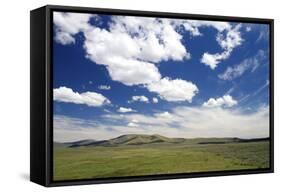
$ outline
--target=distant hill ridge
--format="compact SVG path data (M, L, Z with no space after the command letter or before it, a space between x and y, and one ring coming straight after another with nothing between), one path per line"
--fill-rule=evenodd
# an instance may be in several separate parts
M111 139L98 141L90 139L86 140L82 140L73 142L69 142L63 143L54 142L54 147L70 147L72 148L86 146L112 146L133 145L156 144L174 144L178 143L195 144L224 144L238 142L255 142L266 141L270 139L268 138L263 138L245 139L241 139L236 137L220 138L195 138L191 139L181 138L171 138L156 134L151 135L139 134L128 134L126 135L122 135Z
M139 145L143 144L162 143L179 143L185 141L185 139L183 138L170 138L155 134L155 135L134 134L133 134L130 134L126 135L122 135L118 137L112 139L99 141L87 142L83 142L78 144L77 141L75 144L68 146L70 147L89 146L108 146L127 145Z

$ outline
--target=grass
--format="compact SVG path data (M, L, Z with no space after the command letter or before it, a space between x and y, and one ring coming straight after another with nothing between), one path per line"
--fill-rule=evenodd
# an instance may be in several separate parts
M67 147L54 148L54 180L57 181L63 180L84 179L104 178L111 177L132 176L151 175L161 174L182 173L230 170L256 169L259 168L269 168L269 141L263 141L261 142L238 143L218 144L206 144L202 145L198 144L188 143L167 144L165 143L137 145L130 145L111 147L104 147L100 146L94 147L88 147L66 148Z

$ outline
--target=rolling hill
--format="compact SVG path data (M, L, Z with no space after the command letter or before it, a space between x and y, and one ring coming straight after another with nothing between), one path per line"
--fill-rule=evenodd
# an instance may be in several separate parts
M200 145L209 144L222 144L242 142L255 142L268 140L270 138L266 138L242 139L236 137L220 138L196 138L192 139L180 138L171 138L156 134L152 135L138 134L129 134L125 135L122 135L118 137L106 140L96 141L91 139L65 143L59 143L55 142L53 147L71 147L69 148L92 146L92 147L99 146L109 147L129 145L134 145L157 144L181 144L181 143L193 145L196 144L202 144Z
M170 138L159 135L153 135L133 134L129 134L127 135L122 135L118 137L111 139L107 140L97 141L90 142L77 144L78 143L68 146L71 147L90 146L109 146L128 145L140 145L144 144L161 143L180 143L185 141L185 139L181 138Z

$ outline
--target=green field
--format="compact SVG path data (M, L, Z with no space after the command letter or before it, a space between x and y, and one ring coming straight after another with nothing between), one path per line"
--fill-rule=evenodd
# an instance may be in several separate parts
M265 168L269 168L269 141L237 142L220 142L225 140L223 139L219 140L220 143L216 143L217 139L210 139L203 144L202 139L188 139L188 140L177 142L155 142L138 144L94 145L74 147L70 147L66 145L54 146L54 181L65 180L86 179L114 177L127 176L154 175L159 174L182 173L213 171L249 169Z

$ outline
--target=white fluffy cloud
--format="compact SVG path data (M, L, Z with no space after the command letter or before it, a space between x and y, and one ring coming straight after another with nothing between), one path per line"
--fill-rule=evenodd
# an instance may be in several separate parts
M60 102L72 103L79 104L84 104L93 107L98 107L106 104L110 104L110 100L105 97L101 94L94 92L85 92L81 93L75 92L70 88L64 87L61 87L53 89L54 99L55 101Z
M140 52L139 48L137 44L132 37L128 34L120 32L110 32L106 30L92 27L89 31L85 32L86 39L84 43L84 47L87 53L87 57L97 64L101 65L105 65L107 69L112 80L117 81L129 86L134 85L144 84L159 80L161 77L157 67L154 64L133 58Z
M121 57L109 57L108 60L110 60L107 64L111 63L109 64L111 65L107 65L107 69L112 80L117 81L129 86L133 85L137 85L148 84L152 82L160 80L161 76L159 72L157 67L153 64L146 62L130 59L125 59Z
M254 72L264 61L266 57L266 55L265 51L261 50L259 50L257 54L254 57L248 58L244 60L240 63L232 67L228 67L223 73L218 75L219 78L225 80L232 80L241 76L247 71L251 70L251 72Z
M73 35L82 31L85 37L84 48L86 52L86 57L95 63L106 67L112 80L120 82L128 86L137 85L146 85L154 84L150 87L155 87L154 85L167 81L166 79L161 79L162 77L158 69L155 64L163 61L172 60L179 61L190 58L190 54L182 43L182 35L176 31L176 26L172 23L170 19L165 19L122 16L113 16L111 22L109 22L109 29L102 29L89 24L90 15L81 18L80 14L72 13L66 14L58 13L55 17L54 22L57 28L56 37L63 33L72 38L68 41L57 41L63 44L68 44L74 42ZM165 92L161 92L162 100L170 97ZM185 94L195 96L194 92ZM73 21L73 29L67 26L72 24ZM80 21L80 25L76 25L76 21ZM168 99L171 101L179 101L176 99ZM190 96L185 97L191 101ZM158 89L153 89L156 94ZM174 83L175 87L180 83ZM186 81L186 85L191 84ZM64 26L62 23L66 23ZM187 99L178 99L181 100Z
M182 35L177 32L169 19L150 18L140 17L118 16L113 18L113 23L111 26L111 32L124 32L128 34L133 38L137 45L139 49L139 51L135 57L141 60L144 60L150 62L157 63L163 60L182 60L190 56L186 49L181 42Z
M105 65L107 68L112 80L119 81L128 86L135 85L145 85L149 91L155 92L159 94L161 98L170 101L181 101L186 100L191 101L192 97L195 96L197 89L196 85L193 84L184 80L177 80L173 81L166 78L162 79L160 72L153 62L157 62L170 59L175 60L181 60L190 56L180 41L181 35L177 33L168 20L162 20L150 18L124 17L113 17L113 22L110 27L110 31L97 28L93 28L85 33L86 39L84 46L90 59L99 64ZM168 93L169 90L174 92L176 89L179 96L173 96L172 93ZM162 91L159 87L163 83L168 86ZM186 93L179 92L183 87L185 92Z
M107 85L100 85L98 88L101 90L110 90L111 88L111 86Z
M134 112L136 111L131 108L120 107L118 110L118 112L123 113Z
M223 107L223 106L227 107L231 107L235 105L237 105L238 102L231 97L233 96L227 95L223 95L225 96L221 97L214 99L216 98L211 98L206 102L203 103L203 106L206 107Z
M192 102L192 98L198 93L198 89L196 85L191 82L179 79L172 80L166 77L159 81L152 83L147 86L148 90L152 92L158 93L160 98L161 98L168 101L187 101Z
M137 101L147 103L149 103L149 99L147 97L143 95L139 96L132 96L132 100L130 101L129 102L129 103Z
M231 53L235 47L240 46L243 40L241 36L241 34L239 30L241 27L240 23L236 25L230 28L225 28L222 32L218 32L216 39L221 48L224 50L223 52L219 53L212 54L207 52L203 54L202 59L201 57L201 62L208 66L212 69L215 69L220 62L230 57ZM223 33L224 31L225 33L225 34Z
M81 31L87 30L89 26L88 22L94 15L82 13L68 13L54 12L53 23L54 21L56 33L55 34L55 40L60 43L64 45L68 44L75 43L75 39L73 36Z
M154 97L152 99L153 104L154 103L158 103L158 98Z
M227 59L230 55L230 52L229 51L225 51L221 53L211 54L207 52L203 54L202 59L201 57L201 62L210 67L211 69L215 69L219 63L223 60Z
M161 79L161 75L154 63L169 59L174 60L182 60L185 58L189 58L189 54L181 42L182 35L178 34L168 21L153 18L127 17L117 16L111 18L114 20L110 24L110 29L108 30L91 26L90 30L85 31L84 34L86 39L84 45L88 58L98 64L106 66L112 79L113 80L118 81L126 85L133 85L148 84Z
M120 82L128 86L137 85L144 85L149 91L157 93L161 98L170 101L191 101L198 91L197 86L191 82L179 79L172 80L168 78L163 78L155 64L160 62L169 60L180 61L190 58L190 54L182 43L182 36L179 32L178 28L180 27L189 32L194 36L202 35L198 28L203 27L214 27L218 32L217 41L224 51L221 53L211 54L207 52L203 54L201 61L202 62L214 69L219 62L229 57L232 50L242 42L239 31L240 25L233 26L226 22L205 21L185 20L180 20L123 16L112 16L108 29L102 29L88 23L89 19L94 15L86 15L81 18L81 14L71 13L66 14L62 13L56 13L54 21L56 28L56 37L63 33L66 39L57 41L63 44L74 43L73 35L82 32L85 38L84 44L84 48L86 52L86 57L95 63L106 67L112 80ZM164 88L159 87L163 84Z

